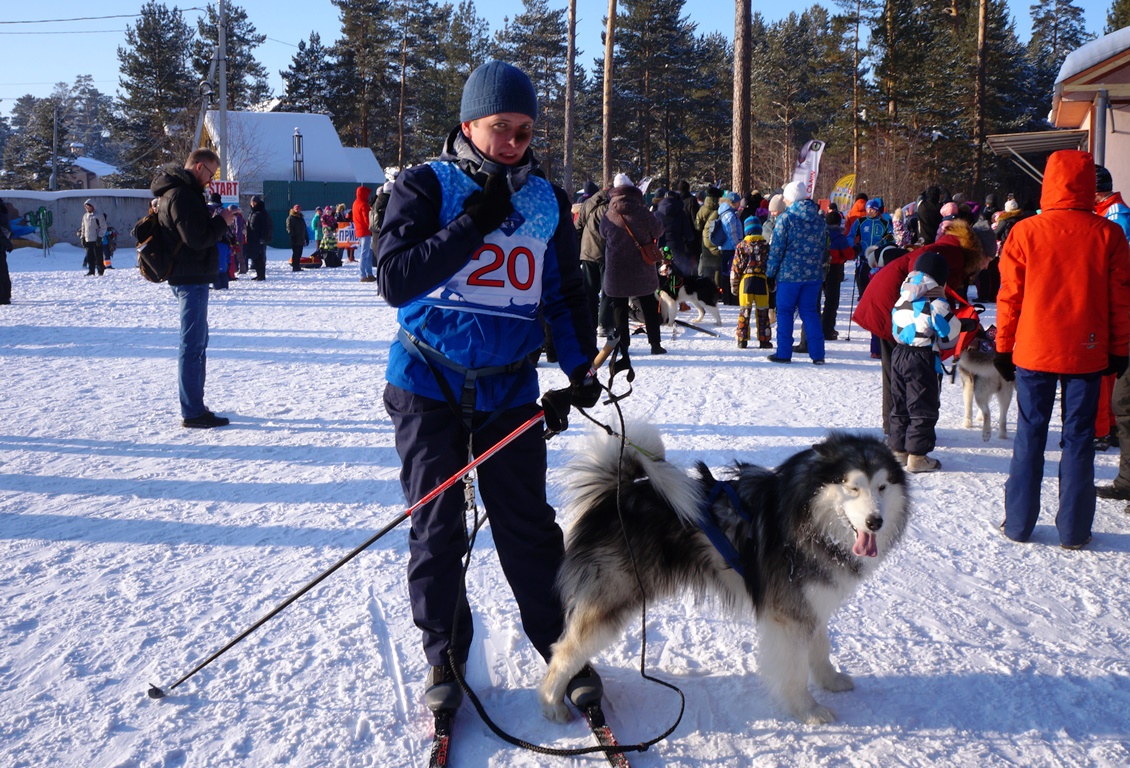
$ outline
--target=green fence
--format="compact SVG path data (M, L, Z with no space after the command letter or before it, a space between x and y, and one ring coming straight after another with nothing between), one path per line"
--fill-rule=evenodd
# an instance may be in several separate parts
M310 224L310 215L314 209L328 204L335 207L340 203L344 203L350 210L356 197L357 183L333 182L263 181L264 205L271 217L273 228L270 246L280 248L289 248L289 238L285 230L286 219L293 205L299 205L306 215L306 223ZM376 181L363 183L372 191L378 189L380 185Z

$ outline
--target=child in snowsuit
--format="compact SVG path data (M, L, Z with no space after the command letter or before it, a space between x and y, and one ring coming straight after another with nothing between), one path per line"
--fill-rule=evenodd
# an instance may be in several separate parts
M881 198L872 198L865 203L866 217L853 222L847 236L855 251L859 255L865 256L871 247L879 249L894 242L893 230L888 216L883 213L883 202ZM870 275L867 270L859 269L856 274L857 284L860 296L866 288Z
M769 315L772 299L771 281L766 277L765 270L769 253L769 244L763 239L761 221L756 217L749 217L744 222L745 237L736 247L730 275L731 292L738 297L740 307L736 332L737 346L743 349L747 347L750 335L750 313L756 311L757 334L760 349L772 348L771 324Z
M892 405L889 427L889 445L899 459L905 460L909 472L930 472L940 468L940 461L927 455L935 447L936 437L935 430L940 408L940 365L938 351L956 346L960 332L960 326L945 295L948 266L943 256L935 251L927 251L919 256L900 289L899 299L892 311L892 330L896 341L891 360L891 385Z

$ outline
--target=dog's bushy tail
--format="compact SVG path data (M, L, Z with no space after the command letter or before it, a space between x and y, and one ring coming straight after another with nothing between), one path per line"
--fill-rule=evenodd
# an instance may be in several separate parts
M673 509L684 522L696 525L702 513L703 499L702 485L691 478L681 468L666 462L666 449L658 430L650 424L637 423L626 425L627 441L623 443L619 436L611 436L601 432L592 434L583 450L569 465L572 493L569 502L571 507L579 512L596 506L605 495L616 492L618 482L627 485L646 478L658 496Z

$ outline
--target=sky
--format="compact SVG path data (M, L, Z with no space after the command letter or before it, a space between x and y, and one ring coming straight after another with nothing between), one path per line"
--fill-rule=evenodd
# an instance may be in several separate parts
M90 20L96 16L135 15L143 3L139 0L103 0L95 5L85 0L54 0L50 4L36 7L33 3L5 4L4 18L0 20L0 114L9 115L13 101L26 93L45 98L59 81L72 83L78 75L91 74L99 91L115 93L118 83L117 48L125 42L125 29L134 19L128 18ZM299 42L317 29L326 44L337 38L339 27L338 12L329 0L245 0L240 3L259 32L269 38L256 52L271 74L270 85L277 94L283 87L278 72L287 68ZM600 52L601 21L607 11L607 0L577 0L579 60L587 66ZM716 30L732 37L733 19L727 3L687 3L685 10L702 35ZM512 18L522 11L522 0L477 0L478 13L489 21L492 31L502 28L504 17ZM812 0L778 0L772 3L754 3L754 9L771 21L812 6ZM1096 33L1102 30L1111 0L1075 0L1086 12L1087 29ZM1029 0L1008 0L1020 39L1025 41L1030 33ZM188 0L180 5L192 27L206 4L203 0ZM18 24L12 22L51 19L87 19L64 23ZM550 7L567 8L567 0L550 0Z

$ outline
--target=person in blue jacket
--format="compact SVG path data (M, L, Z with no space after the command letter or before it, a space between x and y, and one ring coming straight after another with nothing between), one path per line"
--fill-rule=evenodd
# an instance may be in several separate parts
M857 256L865 257L857 262L856 280L860 296L865 289L870 277L867 269L862 267L869 249L874 246L878 251L885 245L894 244L893 224L889 215L884 212L884 206L882 198L874 198L866 201L866 217L854 221L847 236Z
M375 265L379 293L398 310L399 331L390 349L383 402L393 424L404 493L412 505L538 412L539 378L528 356L543 345L543 317L553 338L559 364L571 381L567 394L574 406L592 407L601 395L592 366L596 352L595 332L589 320L568 196L542 176L530 145L537 113L537 95L529 78L518 67L491 60L471 73L463 89L459 125L450 133L437 160L404 170L391 188ZM503 571L518 603L524 632L546 661L563 628L563 608L554 583L563 554L563 536L546 496L547 452L541 429L529 429L478 467L478 486ZM430 666L424 700L433 711L456 710L462 699L448 656L462 669L469 655L473 626L460 570L468 539L463 488L454 487L412 514L407 577L413 618L423 635L423 650ZM546 422L555 415L546 401Z

